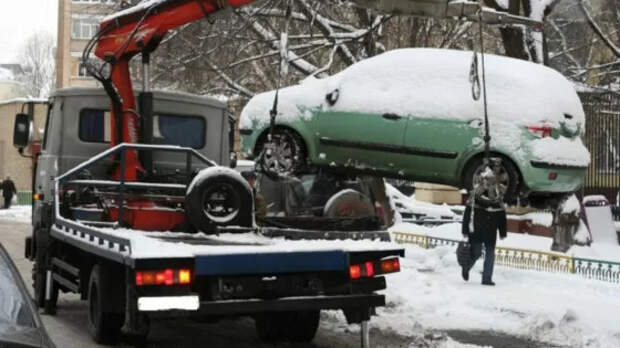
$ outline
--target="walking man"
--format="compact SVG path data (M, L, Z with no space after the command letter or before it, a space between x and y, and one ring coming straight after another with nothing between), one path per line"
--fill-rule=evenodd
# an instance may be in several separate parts
M16 188L14 183L10 178L8 175L5 180L2 182L1 187L3 193L4 201L4 209L9 209L11 204L12 199L14 194L17 194Z
M482 279L482 284L492 286L496 284L492 280L495 256L495 248L498 231L501 239L505 238L507 234L507 225L506 214L503 201L503 194L496 192L495 177L493 171L490 170L482 174L481 182L474 188L474 192L470 196L464 214L462 225L462 233L464 237L468 238L471 246L471 259L469 265L462 266L462 276L465 281L469 281L469 272L482 253L483 244L485 249L485 254Z

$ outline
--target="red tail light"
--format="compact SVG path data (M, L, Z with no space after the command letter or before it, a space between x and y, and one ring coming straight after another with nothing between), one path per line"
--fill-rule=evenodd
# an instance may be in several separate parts
M399 260L398 258L394 258L392 259L382 260L381 263L381 267L382 273L390 273L399 272L400 270L400 265Z
M177 270L173 269L168 269L161 271L135 271L135 282L137 286L158 285L186 285L191 283L191 271L188 269L181 269Z
M372 277L375 275L374 268L374 264L371 262L366 262L365 265L365 275L368 277Z
M541 138L547 137L552 135L552 129L551 127L546 125L541 125L543 126L529 126L527 127L530 132L537 136Z
M361 276L361 267L358 265L351 265L349 270L350 272L350 278L353 279L359 279Z

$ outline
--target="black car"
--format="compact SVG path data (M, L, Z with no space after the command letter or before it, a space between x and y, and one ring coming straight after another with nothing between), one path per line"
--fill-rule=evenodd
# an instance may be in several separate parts
M49 337L43 325L36 308L30 297L23 281L19 274L17 269L4 248L0 243L0 348L23 348L38 347L51 348L55 346Z

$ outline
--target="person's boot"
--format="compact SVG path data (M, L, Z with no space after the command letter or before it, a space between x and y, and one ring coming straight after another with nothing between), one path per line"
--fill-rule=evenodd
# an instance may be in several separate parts
M462 278L466 281L470 280L469 279L469 272L464 266L462 269Z
M482 285L493 286L497 285L492 281L484 281L483 279L482 284Z

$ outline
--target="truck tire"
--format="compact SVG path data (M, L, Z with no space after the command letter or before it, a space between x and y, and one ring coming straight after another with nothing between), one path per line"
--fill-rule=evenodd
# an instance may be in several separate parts
M257 333L260 339L265 342L271 342L283 340L288 340L294 342L311 342L317 331L320 319L320 310L314 310L312 311L282 312L264 313L254 318Z
M122 315L115 313L109 313L105 311L106 305L105 306L104 295L109 293L108 289L111 284L105 268L100 265L95 265L91 271L88 289L88 301L89 305L88 318L88 324L89 330L95 342L102 344L112 344L117 342L120 337L121 326L123 325Z
M196 229L206 233L214 233L217 226L232 226L253 227L253 197L251 188L245 179L238 173L232 169L221 167L212 167L201 171L194 179L190 185L185 200L185 209L188 220Z
M51 315L55 314L56 307L58 296L58 286L52 281L52 287L51 300L46 303L45 298L46 293L47 267L49 256L49 250L50 242L48 232L44 229L39 227L35 229L34 236L35 234L35 260L32 269L33 291L35 304L40 308L44 308L44 313Z

